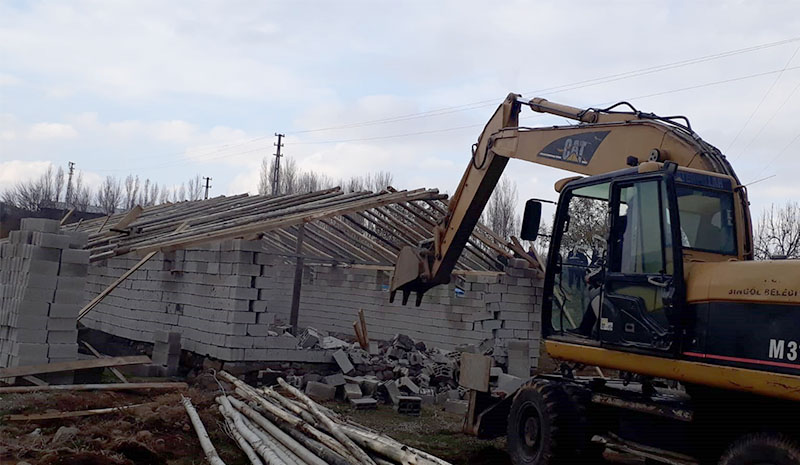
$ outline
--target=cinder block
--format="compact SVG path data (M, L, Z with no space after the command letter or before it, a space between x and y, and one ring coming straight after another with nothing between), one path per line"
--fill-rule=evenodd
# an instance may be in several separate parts
M76 341L71 343L61 343L49 344L48 353L48 358L53 359L76 359L78 351Z
M79 290L63 289L57 288L55 293L54 302L61 304L73 304L78 305L83 303L86 298L85 294L82 290L78 291Z
M336 391L336 387L325 384L318 382L310 381L312 382L307 383L305 390L306 395L317 401L329 401L334 399Z
M20 223L20 229L24 231L33 231L47 233L58 233L60 229L59 221L40 218L23 218Z
M77 328L77 322L76 318L64 318L48 317L46 321L46 326L48 331L69 331Z
M90 254L90 250L82 250L69 249L61 251L61 263L67 263L87 265L89 264ZM67 236L61 236L63 237L70 238Z
M77 318L80 307L74 304L56 303L51 303L49 306L49 316L55 318Z
M531 366L529 345L528 341L508 341L508 374L523 379L528 379L530 375Z
M344 374L348 374L355 369L346 353L342 350L337 350L339 351L334 352L333 357L337 364Z
M348 383L344 385L344 397L346 400L357 399L361 398L363 395L359 384L352 383Z
M77 343L78 333L76 329L69 331L47 331L47 340L48 344L60 344Z

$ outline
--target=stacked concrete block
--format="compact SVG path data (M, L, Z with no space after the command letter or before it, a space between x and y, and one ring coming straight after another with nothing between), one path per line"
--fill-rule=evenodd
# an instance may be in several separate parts
M151 356L153 364L160 366L168 377L177 375L180 362L181 348L181 334L177 332L157 331L155 333L153 351Z
M89 252L82 250L88 238L84 233L61 232L58 221L42 219L23 219L20 231L10 232L9 241L0 245L0 366L9 367L75 360L77 356L77 315L84 302L84 288L89 262ZM68 382L62 375L57 381Z

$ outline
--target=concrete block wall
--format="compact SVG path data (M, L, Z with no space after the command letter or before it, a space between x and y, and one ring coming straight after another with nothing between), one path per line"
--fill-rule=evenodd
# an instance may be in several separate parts
M89 327L133 340L153 342L156 331L180 332L184 349L224 360L306 361L329 360L329 354L296 349L296 341L289 337L269 335L275 324L286 324L289 320L295 266L278 257L262 252L260 241L224 241L213 246L157 255L127 280L81 321ZM433 346L450 349L466 344L480 345L488 339L495 347L496 358L503 362L507 341L517 339L530 340L533 367L538 359L541 298L541 280L519 260L511 260L518 266L509 268L507 274L463 276L448 286L440 286L426 294L421 307L389 302L390 271L382 270L318 265L305 267L300 310L300 326L338 333L353 334L352 324L359 309L364 309L371 339L387 340L400 332ZM101 291L137 262L139 258L122 256L90 266L87 301Z
M85 297L84 290L89 261L89 252L84 250L88 236L84 233L61 231L58 221L42 219L29 218L21 220L21 230L11 232L8 241L0 245L0 366L9 367L68 361L77 359L77 316Z
M80 321L87 327L136 341L156 342L158 332L180 332L182 349L228 361L276 361L329 362L330 356L327 352L298 350L296 338L270 334L271 325L276 322L275 315L267 313L265 305L260 305L255 281L261 275L262 265L256 263L256 250L261 250L261 242L232 240L205 247L158 254L126 280ZM91 264L85 300L89 301L140 260L137 256L122 256Z
M313 327L324 331L353 334L352 324L360 309L364 309L370 338L387 341L400 332L434 347L453 349L465 345L485 345L487 340L493 345L496 360L505 364L508 340L529 340L532 367L538 366L542 289L543 282L539 274L528 268L525 260L512 260L506 274L457 276L449 285L438 286L426 293L419 308L413 305L413 296L408 305L402 306L400 294L393 304L389 302L390 271L380 270L322 266L309 266L305 268L301 297L299 324L303 327ZM269 311L288 319L294 270L294 265L273 265L264 267L263 276L257 279L260 296Z

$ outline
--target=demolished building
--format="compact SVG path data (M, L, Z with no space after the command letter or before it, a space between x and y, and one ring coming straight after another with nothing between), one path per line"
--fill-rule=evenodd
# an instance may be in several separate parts
M302 327L336 335L353 335L353 322L363 309L372 339L388 341L400 333L434 347L451 350L461 346L492 352L497 362L504 364L509 341L526 341L531 366L537 366L542 282L535 260L528 256L518 243L505 241L483 225L476 227L454 273L453 281L426 294L419 307L390 303L388 290L394 261L401 248L429 239L447 211L446 197L435 190L394 191L344 193L337 188L282 196L232 196L140 208L98 219L64 225L62 230L77 234L89 252L84 303L77 317L85 327L128 340L153 343L166 333L180 333L182 350L228 362L332 362L332 351L304 349L294 337Z

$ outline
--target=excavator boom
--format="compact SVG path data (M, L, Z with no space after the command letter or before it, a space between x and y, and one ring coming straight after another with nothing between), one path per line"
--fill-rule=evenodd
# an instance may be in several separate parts
M509 94L487 123L472 151L472 158L449 204L448 214L437 228L431 242L420 248L407 248L400 253L393 277L391 290L393 299L396 291L402 291L405 304L411 292L417 292L417 305L428 288L449 282L451 272L510 158L519 159L584 175L598 175L635 166L647 161L665 162L670 161L683 167L730 176L737 188L746 227L743 233L741 258L750 258L752 241L746 194L731 166L719 150L701 139L691 128L685 117L660 117L654 114L641 112L624 102L605 109L582 109L554 103L538 98L527 100L516 94ZM519 112L524 105L535 111L571 119L580 123L575 125L528 128L519 126ZM616 110L621 106L628 106L630 111Z

